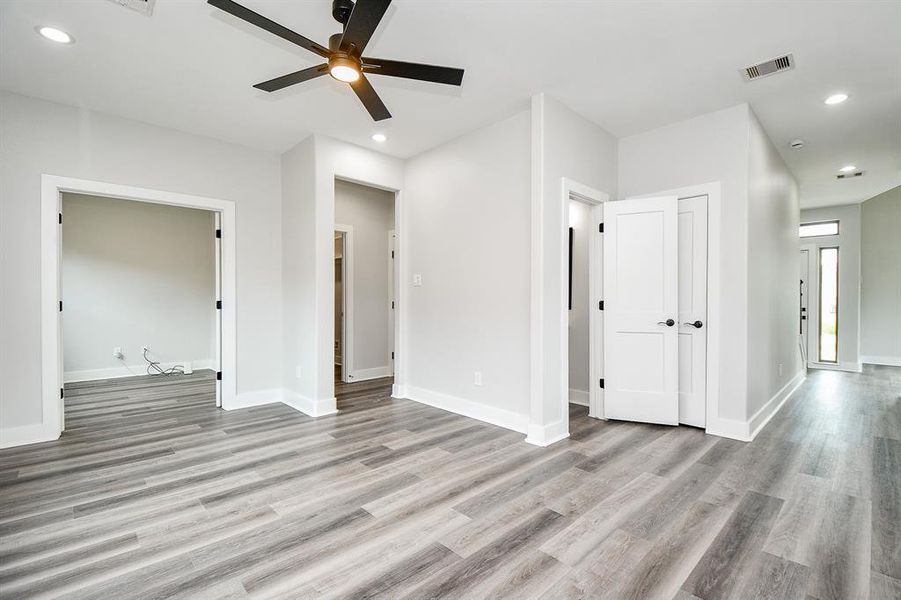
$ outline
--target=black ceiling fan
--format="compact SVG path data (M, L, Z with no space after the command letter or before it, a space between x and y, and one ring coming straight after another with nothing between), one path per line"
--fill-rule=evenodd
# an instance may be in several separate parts
M365 75L376 74L460 86L464 73L462 69L365 57L362 53L392 0L333 0L332 15L342 26L343 31L330 36L327 48L231 0L207 0L211 5L310 51L327 60L325 63L288 74L254 85L258 89L271 92L321 76L327 73L337 80L348 83L376 122L392 117Z

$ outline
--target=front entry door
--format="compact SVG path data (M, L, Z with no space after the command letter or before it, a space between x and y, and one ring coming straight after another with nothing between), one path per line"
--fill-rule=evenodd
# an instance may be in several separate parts
M678 199L674 196L612 202L605 204L604 263L605 324L604 333L605 379L605 418L676 425L679 421L679 380L678 269Z

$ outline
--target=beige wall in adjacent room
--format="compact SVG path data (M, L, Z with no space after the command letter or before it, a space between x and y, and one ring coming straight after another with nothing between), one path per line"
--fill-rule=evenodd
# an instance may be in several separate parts
M63 194L62 275L64 370L66 380L106 378L110 376L147 373L141 346L150 346L149 357L164 364L191 361L195 367L213 367L215 333L214 329L215 303L214 224L212 212L171 206L74 194ZM113 356L114 347L120 347L125 356L122 361Z

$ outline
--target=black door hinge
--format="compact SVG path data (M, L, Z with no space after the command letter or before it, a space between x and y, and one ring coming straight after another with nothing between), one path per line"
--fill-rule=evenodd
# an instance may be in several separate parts
M60 398L63 399L64 397L64 389L62 388L60 388Z
M395 354L392 350L391 355L391 359L394 360L395 358Z
M58 223L61 224L63 223L63 219L61 211L59 214L58 212Z
M395 303L393 300L391 303L391 308L394 309L395 309Z
M61 301L59 301L59 311L62 312L63 310L63 302Z
M599 233L604 233L604 223L599 223Z
M603 389L604 387L604 380L602 377L599 381L599 387Z
M215 237L217 238L221 238L221 229L216 229L215 232Z
M222 308L222 302L221 300L217 300L216 303L216 308L217 310Z
M222 373L221 371L217 371L216 375L216 379L217 381L221 381L222 379Z
M395 252L393 249L391 252L391 258L394 259L395 257Z
M604 302L605 301L601 300L599 302L599 310L603 311L604 309Z

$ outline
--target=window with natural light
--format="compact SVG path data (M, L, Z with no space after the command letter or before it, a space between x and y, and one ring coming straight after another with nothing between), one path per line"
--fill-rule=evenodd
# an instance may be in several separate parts
M838 264L839 248L820 248L819 253L820 257L819 316L819 362L837 363L838 337L838 322L837 318L838 298Z
M799 234L801 238L824 236L838 235L839 231L839 223L838 219L833 221L829 221L810 223L804 223L800 225Z

